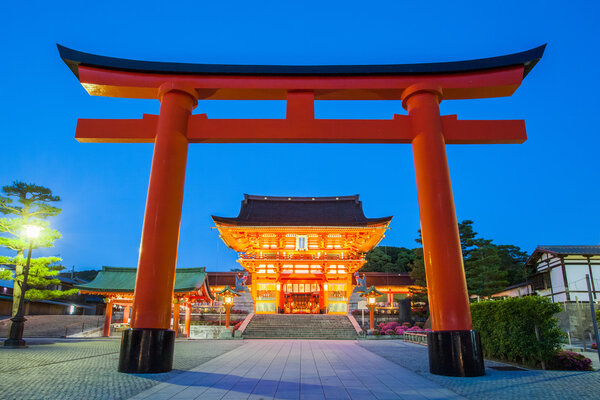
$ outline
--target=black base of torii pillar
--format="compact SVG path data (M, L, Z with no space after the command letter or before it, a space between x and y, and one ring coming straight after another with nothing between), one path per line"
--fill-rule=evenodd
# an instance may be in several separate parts
M162 329L138 329L134 328L125 330L123 334L120 353L118 371L125 373L161 373L171 371L173 360L175 340L175 331Z

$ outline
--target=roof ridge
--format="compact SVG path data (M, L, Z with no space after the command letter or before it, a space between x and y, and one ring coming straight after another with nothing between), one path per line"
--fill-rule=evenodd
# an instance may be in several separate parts
M600 247L600 245L539 245L536 247L540 248L551 247L573 248L589 247L593 247L595 248Z
M359 194L352 195L332 196L278 196L260 195L256 195L244 194L244 201L252 200L265 201L346 201L348 200L359 201Z

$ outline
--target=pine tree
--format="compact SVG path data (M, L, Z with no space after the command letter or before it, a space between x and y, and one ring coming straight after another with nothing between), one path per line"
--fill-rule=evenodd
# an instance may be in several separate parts
M502 261L497 246L489 244L474 249L469 253L469 257L465 261L465 268L467 284L469 293L484 297L488 297L492 294L497 292L508 286L508 273L506 269L503 269Z
M473 220L464 220L458 224L465 272L469 294L474 294L485 297L500 291L509 285L523 282L526 278L526 273L524 269L524 265L527 258L527 253L521 251L519 247L511 245L495 245L492 240L479 237L473 228ZM410 274L417 286L426 287L426 279L422 248L414 249L415 258L410 265L411 270ZM421 234L419 229L419 235L415 241L422 245Z
M12 185L2 187L3 196L0 196L0 212L8 217L0 219L0 246L17 252L15 257L0 257L0 264L15 266L14 276L10 270L2 270L0 277L4 279L14 279L12 317L16 314L19 302L22 295L22 283L25 264L25 253L29 246L29 239L25 238L23 234L25 226L29 224L39 225L43 228L39 236L33 243L33 248L46 247L52 247L55 240L61 237L60 233L56 230L51 228L47 218L58 215L62 210L51 204L60 201L60 197L53 195L51 190L42 186L15 181ZM27 291L24 298L40 300L66 296L77 293L77 290L64 291L48 290L44 288L49 285L60 284L59 280L51 278L64 268L57 264L61 259L55 257L40 257L31 259Z

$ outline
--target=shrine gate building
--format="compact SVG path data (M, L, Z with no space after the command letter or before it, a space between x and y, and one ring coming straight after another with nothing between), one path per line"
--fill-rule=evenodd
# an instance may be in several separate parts
M347 314L348 302L353 290L352 277L366 262L364 255L382 240L392 217L366 218L358 195L333 197L281 197L245 195L238 217L231 218L212 216L222 239L227 246L239 253L239 262L252 278L251 292L254 302L254 313L316 313Z

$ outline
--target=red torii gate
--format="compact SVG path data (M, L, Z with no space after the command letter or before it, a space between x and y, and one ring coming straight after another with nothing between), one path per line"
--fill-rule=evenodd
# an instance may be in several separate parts
M487 144L522 143L527 139L523 120L485 121L458 120L456 116L440 116L439 103L444 100L502 97L512 95L527 74L542 57L545 45L525 52L490 58L456 62L392 65L338 66L259 66L190 64L138 61L106 57L75 51L58 45L60 55L90 95L116 97L158 99L161 103L160 114L131 120L78 120L76 137L79 142L155 142L144 222L130 329L123 334L119 366L121 372L162 372L171 370L175 336L169 328L183 194L188 143L412 143L421 221L421 226L433 333L428 334L430 369L431 373L456 376L478 376L485 374L479 337L473 330L456 217L445 148L445 144ZM314 100L401 100L409 115L396 115L390 120L314 119ZM191 115L199 100L287 100L286 119L210 119L203 115Z

